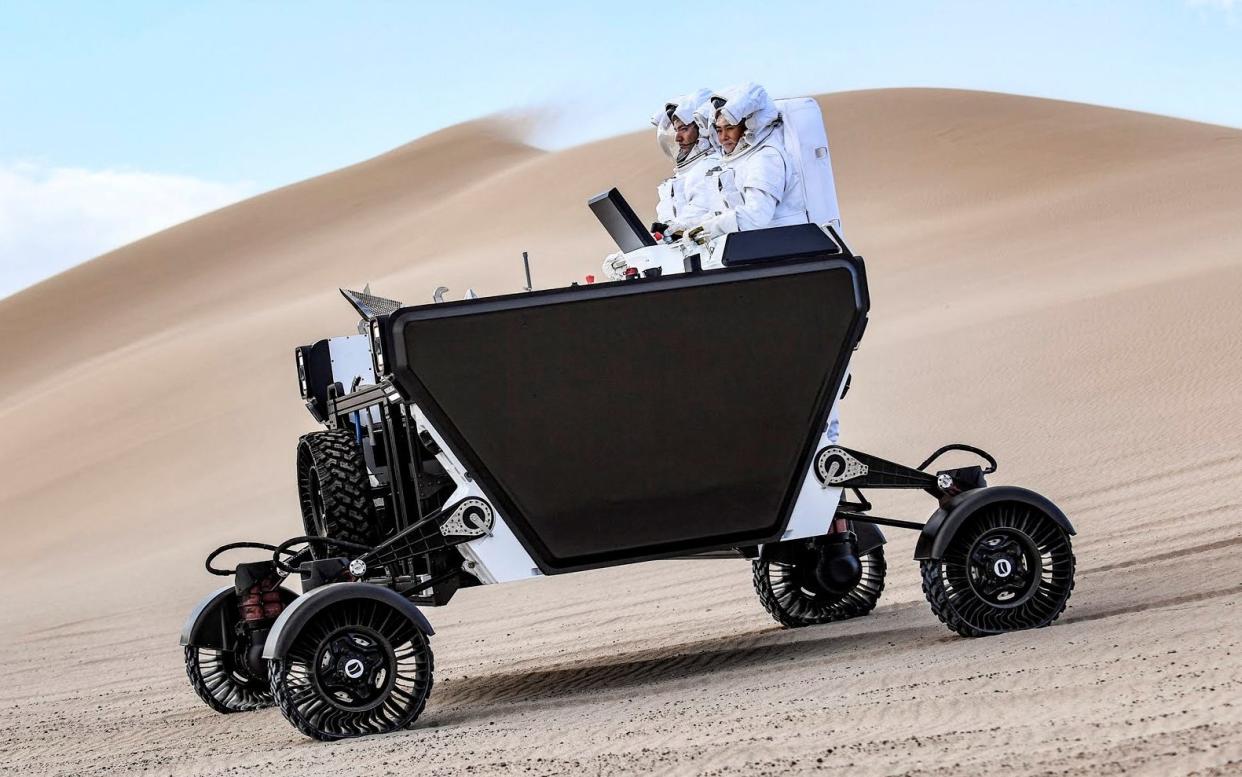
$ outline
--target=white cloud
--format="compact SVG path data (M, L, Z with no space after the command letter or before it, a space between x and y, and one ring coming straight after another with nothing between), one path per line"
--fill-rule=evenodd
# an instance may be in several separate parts
M0 164L0 298L100 254L193 217L254 194L256 187L250 182L220 183L189 177L129 170L94 170L52 167L26 162Z

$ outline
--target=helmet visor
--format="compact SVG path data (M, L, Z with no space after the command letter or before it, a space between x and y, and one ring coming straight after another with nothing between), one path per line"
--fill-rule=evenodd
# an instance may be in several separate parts
M677 162L680 150L676 137L676 129L669 123L665 123L657 129L657 142L661 150L671 162Z

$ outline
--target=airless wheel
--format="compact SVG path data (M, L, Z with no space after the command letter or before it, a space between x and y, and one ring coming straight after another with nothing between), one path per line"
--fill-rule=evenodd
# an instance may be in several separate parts
M846 581L834 584L816 571L822 565L825 548L817 539L803 542L793 553L783 554L782 560L757 559L752 562L754 586L761 603L775 621L786 627L799 627L843 620L867 614L874 608L883 590L886 567L883 546L879 546L857 557L860 569Z
M193 688L202 701L217 712L225 714L253 710L271 706L273 702L269 689L267 678L254 678L246 671L243 657L232 650L191 646L184 647L186 672Z
M934 614L952 630L964 636L975 637L1045 626L1056 620L1064 610L1074 585L1075 561L1069 535L1055 520L1034 506L1022 503L1000 503L987 506L968 519L951 539L941 559L921 561L923 590Z
M426 635L409 618L386 604L368 599L349 599L334 603L315 615L295 636L284 656L268 663L272 694L286 718L301 732L316 739L330 740L390 732L409 726L422 711L432 688L433 655Z

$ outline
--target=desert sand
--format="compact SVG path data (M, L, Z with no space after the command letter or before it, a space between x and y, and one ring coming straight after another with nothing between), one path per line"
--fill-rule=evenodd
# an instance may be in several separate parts
M370 283L375 292L418 304L439 284L495 295L522 287L520 251L532 253L536 287L558 286L596 270L610 243L583 203L614 183L646 214L665 166L648 131L549 153L496 133L490 120L451 127L364 163L257 197L131 244L0 302L0 527L6 572L0 594L0 773L54 775L182 774L777 774L849 770L848 774L1242 774L1242 131L1099 107L987 93L935 90L883 90L823 96L848 240L867 260L874 306L843 416L844 444L913 464L945 441L973 442L997 453L1002 466L991 482L1025 484L1053 497L1077 525L1078 584L1066 614L1053 627L974 641L952 635L932 616L920 590L911 533L890 531L888 588L872 616L830 626L783 631L759 608L746 561L664 561L461 592L447 608L431 609L438 678L426 712L410 732L325 745L301 737L274 709L221 717L199 702L185 680L177 630L195 600L218 584L200 565L208 550L234 538L278 540L299 530L292 459L297 436L316 427L298 401L292 347L352 330L356 319L335 288ZM931 500L874 497L888 513L923 519Z

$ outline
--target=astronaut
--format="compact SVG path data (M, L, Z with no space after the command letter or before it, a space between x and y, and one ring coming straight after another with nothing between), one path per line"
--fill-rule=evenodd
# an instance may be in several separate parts
M713 94L707 105L700 107L700 114L707 113L711 120L722 149L720 169L715 176L722 207L686 233L688 237L702 243L732 232L808 223L809 218L798 168L784 148L779 110L761 85L748 82Z
M673 163L675 172L658 187L659 200L656 209L656 231L668 234L680 233L703 222L705 218L721 208L716 183L706 172L720 165L720 151L713 133L702 131L695 119L696 110L712 95L711 90L701 89L692 93L673 98L652 118L660 148Z
M721 162L721 149L709 119L703 119L709 112L711 90L701 89L695 92L670 99L651 120L657 131L657 144L674 165L673 176L659 184L656 220L652 225L652 232L666 235L671 240L680 239L687 230L724 208L716 178ZM604 277L610 280L621 280L628 266L624 253L616 252L605 257L602 267Z
M809 223L810 218L798 166L785 150L779 110L762 86L749 82L713 94L696 112L696 122L712 127L721 147L721 166L708 172L716 184L721 208L686 233L686 237L701 244L732 232ZM830 444L837 444L840 436L839 408L841 396L832 405L824 439Z

